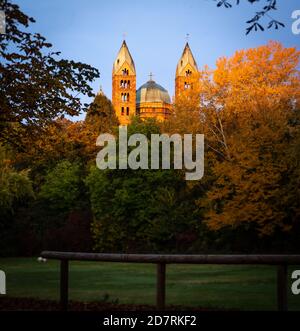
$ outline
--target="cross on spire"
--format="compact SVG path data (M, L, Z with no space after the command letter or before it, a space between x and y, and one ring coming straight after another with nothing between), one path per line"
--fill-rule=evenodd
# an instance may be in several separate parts
M186 42L190 41L189 40L190 34L188 32L186 35Z
M153 77L153 73L151 72L150 72L149 77L150 77L150 81L154 80L152 79Z

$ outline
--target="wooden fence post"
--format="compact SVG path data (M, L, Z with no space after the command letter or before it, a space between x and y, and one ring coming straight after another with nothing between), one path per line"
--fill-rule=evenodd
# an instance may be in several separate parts
M165 306L165 297L166 269L166 264L164 263L158 263L157 266L157 309L160 310L164 310Z
M65 259L63 259L61 260L60 269L60 300L61 310L66 311L68 308L68 291L69 271L69 261Z

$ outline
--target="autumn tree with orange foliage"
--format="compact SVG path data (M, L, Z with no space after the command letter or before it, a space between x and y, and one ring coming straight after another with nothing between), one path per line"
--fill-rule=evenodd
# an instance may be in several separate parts
M111 102L103 95L98 94L95 98L87 112L85 120L76 122L63 118L58 118L47 126L44 127L38 138L33 141L30 136L23 139L24 150L17 153L15 163L30 168L32 173L36 173L38 176L43 177L46 170L53 168L60 160L68 160L73 163L78 162L88 168L90 164L94 164L98 149L96 145L96 139L100 133L112 133L118 124Z
M199 75L200 83L176 100L174 112L169 121L164 124L164 131L171 133L205 133L205 176L198 184L191 183L190 187L201 186L197 204L204 214L205 222L210 230L245 228L253 230L260 235L272 235L277 232L288 232L294 229L300 216L300 177L299 173L300 157L300 75L298 69L300 54L295 48L286 48L276 41L256 48L238 51L230 58L222 57L217 62L215 70L204 69Z
M190 82L191 88L181 92L175 99L174 108L169 117L167 121L161 123L164 132L175 132L180 134L191 133L195 134L201 130L202 123L199 121L200 107L200 99L199 95L200 91L200 73L194 73L190 78Z
M204 72L201 77L201 118L209 151L205 157L212 159L213 184L206 194L206 199L198 199L198 205L205 209L207 226L214 230L226 227L236 228L242 225L246 228L254 228L262 235L271 235L277 231L291 231L300 215L299 186L300 181L299 172L300 157L299 150L300 125L299 118L300 75L298 69L300 54L295 48L285 48L279 43L271 41L268 45L246 50L238 51L230 58L219 58L216 70Z

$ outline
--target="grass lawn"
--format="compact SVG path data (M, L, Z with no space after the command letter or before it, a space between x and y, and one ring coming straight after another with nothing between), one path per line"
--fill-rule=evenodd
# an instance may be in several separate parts
M166 304L200 307L251 310L276 310L276 267L268 266L253 266L181 265L168 265L167 270L167 281ZM70 262L70 300L83 301L117 301L122 304L155 304L156 266L149 264L137 264L86 262ZM59 294L59 261L49 261L45 263L38 263L36 259L30 258L0 258L0 270L6 271L7 281L7 295L13 297L29 297L58 300ZM300 310L300 296L293 296L289 290L289 309L294 310ZM298 268L291 267L289 272Z

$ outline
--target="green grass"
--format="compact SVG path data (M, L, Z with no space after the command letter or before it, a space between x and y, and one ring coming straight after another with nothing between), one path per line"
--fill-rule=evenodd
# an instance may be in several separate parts
M167 304L202 307L207 308L254 310L276 310L276 267L268 266L247 266L185 265L167 265ZM155 304L156 265L140 264L85 262L70 262L70 299L78 301L102 301L105 295L109 295L109 302L118 299L119 303L146 304ZM58 300L59 294L59 261L49 261L45 263L38 263L34 258L1 258L0 263L0 270L5 270L7 277L7 295L13 297L29 297ZM300 296L293 296L290 292L289 297L289 309L294 310L300 310ZM297 268L290 268L290 272Z

